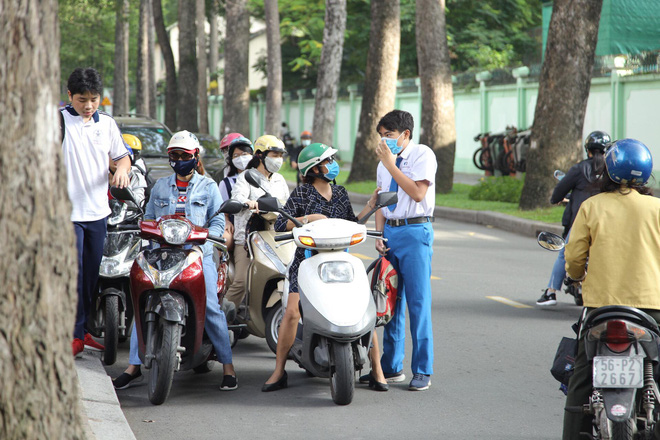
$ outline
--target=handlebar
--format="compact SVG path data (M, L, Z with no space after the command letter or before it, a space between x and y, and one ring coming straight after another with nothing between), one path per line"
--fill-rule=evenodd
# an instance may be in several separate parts
M131 224L127 225L123 225L119 224L121 225L116 225L108 229L112 231L133 232L140 232L140 227L137 225Z
M293 237L293 233L288 233L290 234L277 235L274 237L274 241L278 242L280 241L291 240L295 237Z
M371 237L381 237L383 236L383 232L381 231L367 231L367 235Z

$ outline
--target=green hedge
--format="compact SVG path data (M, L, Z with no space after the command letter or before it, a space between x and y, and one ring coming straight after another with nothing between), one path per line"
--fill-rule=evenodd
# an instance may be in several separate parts
M522 180L506 176L501 177L488 177L480 179L480 183L472 187L469 193L469 199L474 200L497 201L513 203L518 203L520 199L524 182Z

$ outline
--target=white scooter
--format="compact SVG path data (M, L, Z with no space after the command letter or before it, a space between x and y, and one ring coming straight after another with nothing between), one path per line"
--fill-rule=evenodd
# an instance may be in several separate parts
M367 231L365 224L370 215L385 206L396 203L397 197L395 192L379 193L376 207L357 223L341 219L323 219L304 225L282 210L276 198L263 197L258 200L259 209L263 211L276 211L293 222L295 226L291 233L276 236L274 241L293 240L297 247L304 248L309 255L300 265L298 273L301 319L295 341L289 355L303 368L314 376L330 378L331 395L336 404L345 405L351 403L353 397L356 370L361 370L368 360L368 352L376 322L376 309L365 268L361 260L345 251L350 247L362 243L368 236L381 238L383 233L376 231ZM288 298L288 279L284 287L283 305L285 309ZM258 182L246 176L251 185L257 186Z

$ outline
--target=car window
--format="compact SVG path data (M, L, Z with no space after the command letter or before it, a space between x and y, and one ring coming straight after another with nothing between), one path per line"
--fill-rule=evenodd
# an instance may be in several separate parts
M131 134L137 136L140 140L142 144L142 150L141 154L146 157L151 156L167 156L167 148L171 135L166 129L158 127L129 127L125 126L121 128L122 134Z

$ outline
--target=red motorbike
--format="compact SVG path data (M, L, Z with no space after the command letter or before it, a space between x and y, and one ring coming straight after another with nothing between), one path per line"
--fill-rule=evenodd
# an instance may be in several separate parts
M144 250L137 256L130 273L130 285L141 361L150 372L148 383L148 393L150 402L157 405L163 403L168 397L175 371L192 369L200 373L210 371L211 361L215 359L215 354L210 340L205 333L206 291L203 269L203 251L199 246L209 241L226 253L223 238L209 235L208 229L194 225L184 217L169 214L156 220L142 220L138 227L141 238L160 244L157 248ZM244 207L236 201L227 201L214 215L222 213L237 213ZM111 188L113 196L121 200L132 200L132 192L127 189ZM136 231L135 225L120 228L126 231ZM228 309L225 314L230 317L231 313Z

